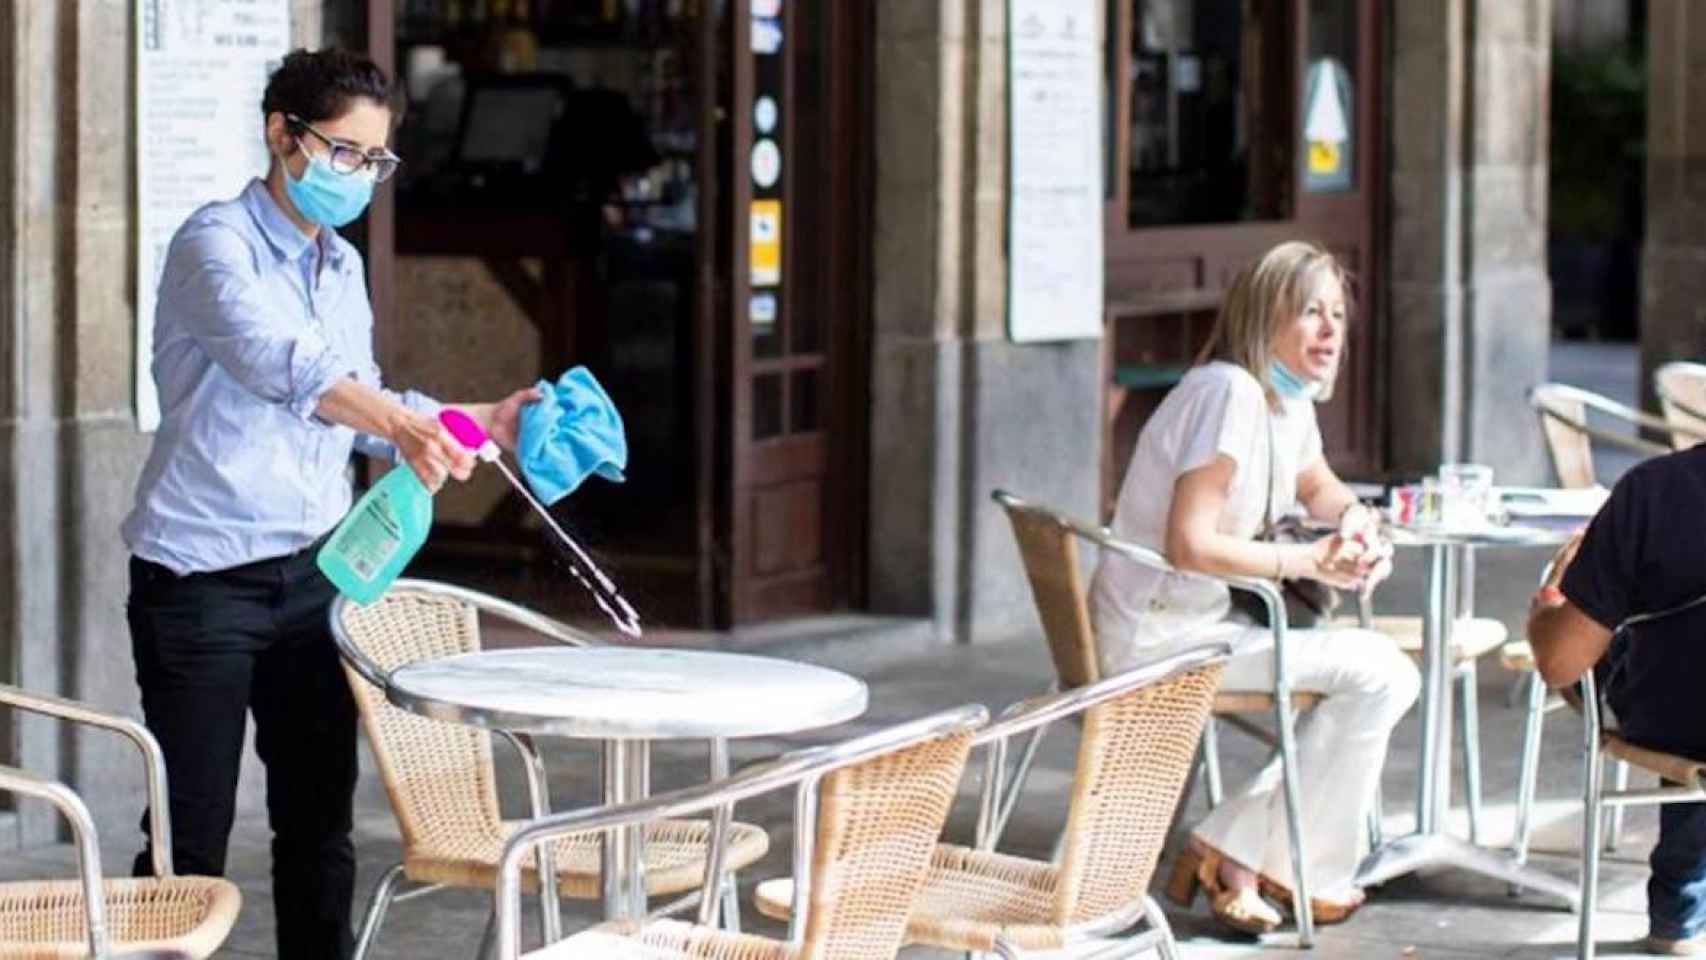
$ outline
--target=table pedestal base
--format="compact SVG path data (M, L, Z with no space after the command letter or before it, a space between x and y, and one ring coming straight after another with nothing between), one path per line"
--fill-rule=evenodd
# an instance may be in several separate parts
M1535 890L1561 900L1574 912L1579 906L1580 892L1577 886L1528 865L1517 863L1506 854L1489 850L1443 833L1415 833L1386 843L1370 854L1359 866L1354 882L1359 886L1370 886L1432 866L1454 867L1504 881L1514 886Z

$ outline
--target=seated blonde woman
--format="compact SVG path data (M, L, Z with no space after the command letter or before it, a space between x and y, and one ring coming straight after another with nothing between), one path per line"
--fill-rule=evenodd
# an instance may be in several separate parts
M1203 354L1144 427L1119 495L1112 529L1117 536L1159 549L1182 571L1269 578L1311 578L1348 590L1369 589L1390 573L1390 547L1381 539L1377 514L1362 505L1327 464L1313 404L1329 394L1344 349L1347 317L1345 273L1332 255L1314 246L1295 242L1275 247L1237 276ZM1357 629L1302 629L1288 633L1288 667L1294 687L1326 695L1299 727L1298 751L1309 879L1316 921L1330 923L1347 918L1363 901L1352 877L1367 844L1363 826L1384 760L1390 731L1418 696L1416 668L1385 635ZM1225 690L1272 691L1272 633L1233 610L1224 584L1183 574L1165 574L1105 552L1092 583L1092 609L1103 671L1119 671L1207 639L1231 639L1236 653L1223 675ZM1289 909L1290 860L1281 777L1276 761L1197 826L1170 889L1192 898L1198 885L1208 894L1215 918L1242 933L1266 933L1282 920L1264 892ZM1278 544L1257 539L1267 522L1299 506L1339 532L1309 544Z

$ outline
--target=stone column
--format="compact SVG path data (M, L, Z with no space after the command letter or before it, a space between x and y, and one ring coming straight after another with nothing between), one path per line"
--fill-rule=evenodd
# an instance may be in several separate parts
M87 0L77 3L0 4L0 364L0 531L0 680L132 715L140 715L124 604L128 589L127 557L118 531L152 438L137 431L133 409L135 328L134 59L130 31L111 29L134 16L130 0ZM55 722L24 717L0 741L0 759L73 784L112 843L131 844L145 794L140 756L111 734L73 733ZM48 842L62 830L55 812L33 803L20 811L23 842ZM260 795L259 777L249 774L243 802L252 809Z
M1706 352L1706 135L1694 136L1706 121L1706 10L1686 0L1652 0L1648 12L1648 118L1647 123L1646 232L1642 256L1642 290L1640 332L1641 373L1644 392L1651 402L1651 375L1658 366L1675 359L1700 359Z
M1489 463L1504 483L1542 482L1547 470L1542 443L1526 404L1527 389L1545 379L1550 327L1550 283L1546 272L1545 249L1550 0L1443 0L1435 4L1392 4L1391 181L1391 451L1395 469L1417 472L1454 458Z
M1101 370L1098 340L1015 346L1006 336L1006 4L1001 0L943 4L888 0L878 6L876 225L871 490L871 601L878 611L931 616L943 636L965 641L1036 628L1035 614L1007 521L988 495L999 487L1086 517L1094 517L1099 489Z

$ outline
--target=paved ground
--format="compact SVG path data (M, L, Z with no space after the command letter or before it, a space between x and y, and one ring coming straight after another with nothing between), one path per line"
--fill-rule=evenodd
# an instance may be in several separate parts
M840 737L957 703L976 700L996 708L1037 691L1051 676L1045 654L1036 640L957 647L937 645L918 624L848 616L730 636L676 634L668 642L755 649L845 669L867 680L873 692L870 712L856 724L818 733L810 742ZM1370 905L1347 925L1325 929L1312 956L1328 960L1376 958L1545 958L1574 956L1575 917L1532 896L1510 897L1503 885L1451 872L1398 881L1374 892ZM473 954L490 902L484 895L452 892L394 906L375 956L386 958L465 958ZM1579 730L1570 713L1553 714L1544 748L1536 864L1573 879L1578 843ZM1502 844L1509 838L1522 713L1506 704L1513 677L1489 657L1480 674L1481 737L1487 817L1483 838ZM1600 921L1601 957L1627 956L1632 942L1645 932L1644 859L1657 823L1650 810L1632 813L1622 849L1604 864ZM231 874L243 887L245 910L224 954L233 957L273 956L266 825L260 817L239 822L232 844ZM1072 752L1068 733L1051 737L1010 834L1012 850L1045 852L1059 826ZM1477 595L1482 613L1501 618L1514 628L1545 554L1531 549L1486 553L1479 562ZM398 832L376 775L369 770L359 789L357 834L361 900L378 874L398 857ZM1397 731L1384 778L1387 833L1402 833L1413 826L1417 731L1413 714ZM1200 903L1190 912L1168 908L1188 957L1215 960L1291 952L1285 944L1223 938ZM1558 374L1581 367L1573 381L1617 396L1633 393L1632 353L1597 346L1565 354ZM592 802L597 759L589 751L553 744L549 754L555 800L563 808ZM767 798L742 806L740 817L771 830L772 854L746 876L746 884L785 872L791 832L786 798ZM1420 557L1408 554L1378 600L1382 611L1415 611L1421 601ZM69 850L50 847L0 861L0 878L66 875ZM665 789L700 777L704 753L686 748L658 752L655 787ZM1222 738L1225 768L1232 784L1254 771L1263 758L1254 743L1231 733ZM809 741L773 740L738 744L737 763ZM121 871L132 853L129 838L106 838L108 868ZM969 786L950 826L950 836L966 838L972 814ZM521 791L511 769L504 785L505 809L520 812ZM584 906L571 907L571 927L592 919ZM903 955L910 960L950 956L916 949ZM1203 813L1200 798L1186 815L1193 821ZM747 912L750 926L774 929ZM1462 796L1453 808L1462 830Z

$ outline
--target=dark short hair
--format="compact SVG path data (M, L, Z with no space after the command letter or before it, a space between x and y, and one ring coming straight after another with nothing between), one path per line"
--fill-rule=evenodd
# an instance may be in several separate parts
M339 49L317 50L296 49L288 54L268 80L261 105L264 117L276 113L293 114L309 123L331 120L341 116L350 109L353 99L364 98L396 112L395 89L392 80L381 67L365 56Z

